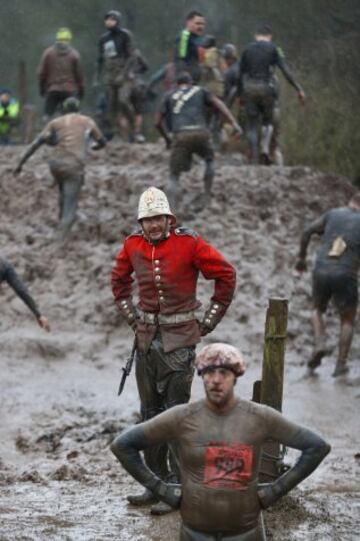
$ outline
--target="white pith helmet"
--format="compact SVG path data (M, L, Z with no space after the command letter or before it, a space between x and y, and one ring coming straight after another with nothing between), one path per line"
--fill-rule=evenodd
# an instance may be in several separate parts
M176 219L175 215L172 212L167 197L163 191L157 188L152 186L143 192L140 197L138 209L138 222L144 218L148 218L161 215L165 215L170 217L170 222L175 225Z

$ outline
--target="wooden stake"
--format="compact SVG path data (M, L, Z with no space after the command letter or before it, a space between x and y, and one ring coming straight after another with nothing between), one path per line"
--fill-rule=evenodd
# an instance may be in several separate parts
M265 404L281 412L282 409L284 371L284 364L288 314L288 299L270 298L266 317L264 350L261 385L260 396L260 403ZM263 446L263 452L260 470L260 480L263 482L270 481L279 476L282 472L283 464L280 452L280 447L279 443L269 442Z

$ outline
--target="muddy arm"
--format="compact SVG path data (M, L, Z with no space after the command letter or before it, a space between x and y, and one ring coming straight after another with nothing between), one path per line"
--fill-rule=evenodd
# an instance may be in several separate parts
M233 126L234 130L240 134L242 134L242 130L235 118L231 112L228 108L220 99L215 96L212 95L210 99L212 104L214 108L218 110L227 121Z
M166 143L167 148L170 148L171 144L171 138L166 130L164 126L164 114L160 112L156 112L155 122L155 126L158 131L165 141Z
M22 157L19 163L14 172L16 174L20 173L22 169L22 167L25 163L46 141L44 137L40 136L34 140L34 141Z
M299 431L285 442L288 446L302 451L301 456L293 467L274 482L269 484L259 485L258 495L262 508L265 509L274 503L312 473L329 452L331 448L329 444L323 440L320 436L305 428L299 427Z
M129 474L145 487L153 492L154 494L174 508L178 508L181 500L181 490L180 485L170 484L165 483L158 478L145 464L139 452L149 446L149 444L141 425L138 425L127 430L115 439L111 445L111 450Z
M9 263L5 262L3 265L2 279L6 281L9 285L33 313L37 320L41 319L41 314L34 300L28 291L25 285L21 280L15 270L13 266Z
M310 241L313 234L317 234L320 235L324 233L326 222L326 213L304 230L300 242L300 247L298 255L298 259L295 266L297 270L301 271L306 270L306 257L308 245Z

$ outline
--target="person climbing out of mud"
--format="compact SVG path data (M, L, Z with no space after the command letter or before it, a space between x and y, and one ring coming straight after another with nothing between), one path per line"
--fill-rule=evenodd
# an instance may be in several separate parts
M150 187L139 197L138 220L141 226L140 231L128 237L117 256L111 279L114 298L122 314L135 331L137 347L136 360L136 377L141 407L141 420L145 421L172 407L189 401L194 368L195 347L202 337L211 332L221 320L233 298L236 279L235 269L210 245L195 232L185 227L176 227L176 218L171 210L165 193L154 187ZM145 450L145 459L147 466L162 479L180 482L176 454L163 445ZM208 280L215 280L214 294L201 322L197 320L195 312L200 306L196 293L199 272ZM147 488L143 494L128 497L129 502L136 505L150 504L159 501ZM138 308L133 305L132 294L133 272L137 281L139 292ZM172 509L161 503L152 507L152 513L161 514Z
M314 349L308 364L308 372L310 376L321 363L322 358L329 353L325 340L325 323L323 317L327 309L328 304L331 298L340 316L340 334L338 346L338 357L333 376L336 377L347 373L349 369L347 360L352 341L358 301L358 273L360 265L360 190L352 196L347 207L330 209L306 228L301 237L299 254L295 267L297 271L302 272L307 269L306 258L307 248L312 236L316 234L322 236L321 244L318 250L312 277L313 314L312 319L315 341Z
M237 380L245 371L244 361L239 351L229 344L214 343L204 347L197 356L195 363L198 373L203 379L205 398L189 404L176 406L152 419L128 429L115 439L110 448L125 469L153 495L175 508L180 508L181 520L180 541L265 541L265 535L261 511L272 505L314 471L330 450L330 445L315 433L289 420L272 408L236 397L234 391ZM258 479L262 445L269 439L301 451L301 455L295 464L279 478L268 484L259 484ZM170 443L178 449L181 478L181 484L167 483L147 467L141 458L140 451L146 452L154 446Z
M25 162L44 144L54 146L53 157L48 161L50 170L59 187L59 212L60 222L57 235L59 240L64 240L76 219L76 212L79 196L84 180L86 154L89 146L93 150L102 149L106 144L106 140L92 119L79 113L80 102L75 98L71 97L64 101L64 115L49 122L24 154L14 172L15 176L20 173Z
M278 67L282 72L286 79L296 90L301 104L305 104L305 93L290 71L285 61L283 51L272 40L272 28L266 24L258 27L255 33L254 40L246 48L242 54L239 66L239 95L245 100L245 109L247 120L247 137L250 145L251 163L258 164L260 159L264 164L270 164L272 160L270 151L274 129L273 124L274 107L278 107L278 86L274 80L274 70ZM259 131L261 135L261 145L259 139Z
M20 278L11 264L6 260L0 257L0 286L5 280L18 296L28 307L34 315L40 327L44 329L45 331L50 332L50 325L48 319L42 315L36 303L28 291L25 285Z
M191 170L193 153L199 155L205 162L204 183L205 187L204 200L204 206L210 202L211 192L214 176L214 152L211 139L211 135L207 125L208 107L218 111L232 126L239 137L242 131L235 118L223 102L204 88L194 85L190 73L184 72L177 77L177 86L165 96L159 112L156 116L155 125L166 142L167 148L171 147L170 164L170 178L167 190L172 207L178 206L180 192L179 179L182 172ZM173 138L170 137L169 132L173 133Z
M114 10L110 10L105 14L104 21L106 31L100 38L98 47L99 51L97 63L97 69L94 82L95 86L99 85L102 78L105 88L108 119L114 133L117 127L119 132L127 141L131 135L135 142L144 142L144 138L141 132L142 124L139 119L139 111L135 111L131 101L137 74L138 58L135 49L134 37L128 29L121 27L121 12Z
M200 58L200 52L202 45L204 29L205 29L205 19L202 13L196 10L192 10L187 14L185 21L185 27L178 36L175 41L175 51L174 58L176 75L178 75L184 71L187 71L191 76L195 83L199 83L201 77Z
M38 82L40 95L45 97L44 112L44 120L47 121L57 112L62 113L62 105L67 98L72 96L82 99L84 95L84 80L80 55L77 50L71 47L72 33L68 28L62 28L57 31L55 44L45 50L42 56L38 70Z

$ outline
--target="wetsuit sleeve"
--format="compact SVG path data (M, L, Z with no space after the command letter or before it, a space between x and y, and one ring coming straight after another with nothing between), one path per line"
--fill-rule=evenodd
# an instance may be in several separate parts
M10 263L4 262L2 265L2 269L1 278L6 281L9 285L28 307L38 320L41 316L41 314L33 298L32 298L25 285L21 280L13 267Z
M112 290L116 303L120 302L121 300L130 299L132 295L132 285L134 281L131 275L134 273L134 269L127 251L127 241L125 241L124 246L117 256L115 265L112 270L111 277L111 282Z
M170 505L175 508L179 507L181 499L181 490L179 485L175 485L167 484L160 480L145 464L139 452L153 444L154 438L149 438L148 431L145 427L151 423L153 426L153 420L147 422L128 429L115 439L110 448L122 465L135 479L148 489L152 491L161 499ZM166 421L162 430L162 438L156 441L169 441L167 430L169 425ZM160 425L164 422L160 419L169 412L165 412L155 418L160 421ZM173 432L175 432L177 423L173 421Z
M275 63L282 72L285 77L290 84L299 92L301 92L302 88L295 79L289 68L286 63L283 51L278 47L275 50Z
M310 430L288 420L279 413L271 408L267 408L267 434L268 438L287 446L301 451L301 454L295 465L274 482L272 483L260 486L259 492L259 496L262 507L266 508L274 503L312 473L330 451L331 447L324 439Z
M310 224L304 231L301 238L300 244L299 259L305 259L308 245L313 234L321 235L324 233L328 217L328 213L324 213L321 217Z
M209 244L200 237L197 238L194 253L194 265L203 275L208 280L215 280L215 286L214 293L211 299L213 302L217 302L226 307L229 306L233 298L236 284L236 272L234 267L218 252Z

